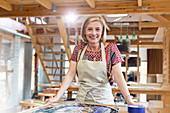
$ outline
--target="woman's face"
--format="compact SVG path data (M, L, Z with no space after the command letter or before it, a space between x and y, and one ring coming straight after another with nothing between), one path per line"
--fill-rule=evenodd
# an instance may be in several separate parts
M100 21L94 21L96 22L92 22L88 24L85 30L85 34L87 39L89 43L96 44L94 43L99 43L100 40L102 35L103 27L103 26Z

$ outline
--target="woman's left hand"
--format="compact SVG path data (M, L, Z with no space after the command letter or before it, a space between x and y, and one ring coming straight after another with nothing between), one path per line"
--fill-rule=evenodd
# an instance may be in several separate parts
M132 101L127 101L127 104L130 105L143 106L142 104L138 103L135 102L131 100Z
M125 99L128 105L133 105L140 106L144 106L142 104L134 102L129 94L126 99Z

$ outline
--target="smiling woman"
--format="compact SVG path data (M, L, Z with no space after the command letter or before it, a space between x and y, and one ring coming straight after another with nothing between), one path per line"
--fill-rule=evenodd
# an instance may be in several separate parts
M76 102L79 103L91 103L110 104L114 104L112 92L110 84L111 85L113 82L113 73L114 75L115 81L116 81L125 99L128 104L136 105L140 105L137 103L133 102L131 98L121 71L121 62L123 62L123 60L119 51L116 45L112 43L106 43L105 40L107 36L106 34L106 30L107 26L105 21L104 20L101 16L91 16L86 19L82 25L81 30L81 35L84 40L85 44L78 45L75 47L71 58L69 71L67 73L64 80L63 81L60 89L55 97L46 100L46 103L55 102L57 102L64 92L70 85L77 71L77 73L80 85L78 93L76 98Z

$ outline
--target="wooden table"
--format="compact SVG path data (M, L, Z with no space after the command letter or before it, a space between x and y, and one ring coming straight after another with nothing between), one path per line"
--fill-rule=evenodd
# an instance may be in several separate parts
M42 101L38 100L30 100L28 101L20 101L20 103L18 103L22 106L21 111L26 110L26 106L28 110L29 109L33 107L41 106L42 104L41 105Z
M149 88L144 87L146 88L141 87L137 88L139 87L128 87L130 94L142 94L157 95L161 95L161 99L163 102L165 108L168 107L169 107L170 94L170 90L158 88L151 88L147 87ZM71 86L67 89L68 93L68 98L69 100L72 96L72 91L78 91L78 88L80 87L76 86ZM59 88L61 86L46 84L38 84L38 86L49 87ZM114 87L112 87L112 93L121 93L119 89ZM167 104L168 102L168 106Z
M57 94L53 93L38 93L38 96L40 96L40 100L44 102L45 101L45 97L53 97Z
M66 105L71 105L70 101L69 103L63 102L65 103L56 103L43 105L39 106L29 109L19 112L17 113L33 113L33 111L35 111L45 107L52 107L50 106L55 107ZM123 107L125 109L121 110L119 108L118 112L121 113L128 113L127 108L127 106L125 105L116 105L112 104L114 105L109 104L90 104L92 105L99 105L111 107L115 109L122 107L121 108ZM76 105L78 104L72 103L72 105ZM85 104L89 104L91 103L82 103ZM147 111L146 113L148 113Z

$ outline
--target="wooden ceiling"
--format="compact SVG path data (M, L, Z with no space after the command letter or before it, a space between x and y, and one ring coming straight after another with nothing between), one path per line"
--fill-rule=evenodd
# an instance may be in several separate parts
M64 16L71 12L79 16L79 20L77 20L77 24L79 29L80 26L84 18L88 15L101 14L106 19L107 23L110 27L111 31L107 33L110 35L119 35L120 33L120 29L119 25L115 25L114 23L129 23L129 31L131 28L131 30L135 29L137 35L142 36L146 35L146 40L148 35L153 35L154 38L159 39L159 36L162 37L162 33L161 35L160 32L163 32L163 27L170 27L170 0L0 0L0 18L3 17L15 18L18 17L49 17ZM115 18L105 16L110 14L130 14L126 17L122 18L117 21L113 21L117 18ZM125 34L126 30L122 30ZM70 34L74 34L74 29L72 33Z
M69 12L74 12L79 15L99 14L138 14L136 13L145 14L169 14L170 12L170 0L0 0L0 8L1 6L0 13L0 17L23 17L34 16L32 17L39 16L52 16L65 15ZM51 11L52 7L52 4L55 4L56 8L56 12L55 13Z

